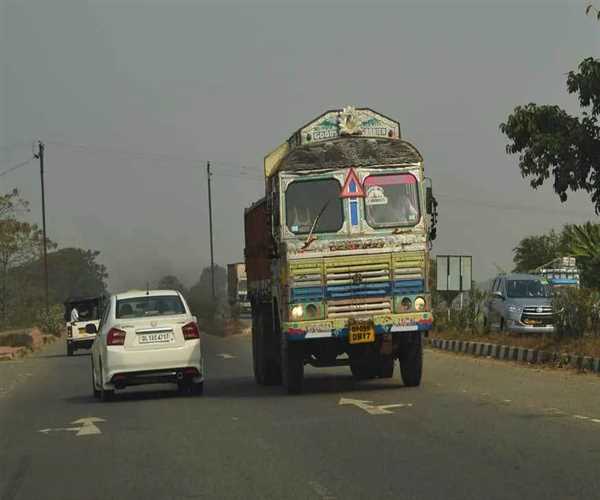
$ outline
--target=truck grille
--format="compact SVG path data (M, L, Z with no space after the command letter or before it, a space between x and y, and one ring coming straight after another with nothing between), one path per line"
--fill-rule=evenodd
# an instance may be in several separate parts
M524 308L521 317L521 322L526 324L535 325L540 325L544 326L553 324L553 312L551 306L528 306Z
M324 269L327 299L357 298L377 296L391 294L391 276L390 255L375 256L362 256L325 260Z
M379 314L387 314L392 313L392 302L390 298L364 298L362 299L336 300L331 300L327 302L327 316L331 318Z

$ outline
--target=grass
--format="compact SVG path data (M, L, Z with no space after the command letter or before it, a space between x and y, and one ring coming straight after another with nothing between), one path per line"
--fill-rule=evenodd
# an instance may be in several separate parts
M530 335L491 333L487 334L479 333L472 333L455 331L431 332L431 337L438 339L453 340L462 340L478 342L482 342L514 346L551 352L556 352L573 354L583 356L588 356L600 358L600 337L585 336L582 338L565 338L561 339L550 335L542 335L528 334Z

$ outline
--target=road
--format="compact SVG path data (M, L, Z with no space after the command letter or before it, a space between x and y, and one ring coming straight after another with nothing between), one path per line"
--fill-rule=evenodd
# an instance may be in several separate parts
M183 397L170 390L128 390L116 401L102 404L91 397L88 353L68 358L62 342L25 361L0 363L0 500L27 499L286 499L496 499L515 498L540 499L599 498L598 462L600 455L600 377L522 367L427 350L424 382L420 388L403 388L398 379L354 383L347 368L307 369L306 394L299 396L284 396L280 388L257 387L251 377L250 337L219 338L206 336L204 340L208 375L204 397ZM88 416L105 420L89 424L72 423ZM95 427L99 432L77 435L83 425Z

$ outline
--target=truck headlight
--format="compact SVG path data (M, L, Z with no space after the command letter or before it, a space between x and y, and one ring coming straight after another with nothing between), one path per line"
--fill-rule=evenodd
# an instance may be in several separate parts
M414 302L414 306L416 311L422 311L424 310L426 306L426 302L424 298L422 297L417 297Z
M412 306L412 302L410 298L406 297L404 297L401 302L400 307L402 311L410 311Z
M507 308L508 312L511 313L519 314L521 313L523 309L522 306L518 305L508 305Z
M291 311L291 314L292 318L298 320L302 318L304 311L304 309L302 305L294 305Z

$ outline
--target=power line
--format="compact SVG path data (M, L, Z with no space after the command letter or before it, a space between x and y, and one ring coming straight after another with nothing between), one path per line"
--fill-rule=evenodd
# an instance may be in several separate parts
M14 165L0 172L0 176L3 176L7 174L31 163L35 159L33 156L32 158Z

